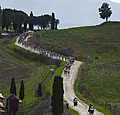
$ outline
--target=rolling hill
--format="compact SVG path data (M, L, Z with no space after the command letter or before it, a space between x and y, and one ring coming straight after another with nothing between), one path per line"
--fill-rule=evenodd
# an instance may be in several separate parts
M34 99L37 99L37 104L39 104L40 100L36 95L35 91L38 87L39 82L40 83L42 84L43 94L46 93L44 89L45 86L50 78L52 74L50 70L52 68L56 68L56 66L51 64L51 65L49 64L47 65L38 61L33 61L29 59L24 57L24 56L17 53L9 46L11 43L12 39L10 38L0 38L0 93L2 93L5 97L5 98L9 96L10 92L10 86L12 77L16 78L15 79L16 84L17 88L17 96L19 97L20 84L22 80L24 81L25 89L25 97L23 105L22 105L23 107L36 103L35 101L34 103ZM25 112L30 111L31 111L30 108L28 109L26 109ZM20 111L23 112L23 111L24 110ZM14 47L15 49L15 44Z
M82 93L83 97L87 98L93 102L100 104L98 105L103 105L109 108L108 105L109 107L112 102L112 107L114 108L113 112L115 113L117 110L117 115L120 111L120 71L119 73L120 67L120 23L118 22L107 22L109 23L104 23L98 26L82 27L75 28L62 30L54 30L36 32L37 37L39 35L41 39L40 40L41 44L47 49L50 50L66 55L74 56L77 60L80 60L84 62L84 65L80 69L78 76L79 81L77 83L77 91L81 93Z

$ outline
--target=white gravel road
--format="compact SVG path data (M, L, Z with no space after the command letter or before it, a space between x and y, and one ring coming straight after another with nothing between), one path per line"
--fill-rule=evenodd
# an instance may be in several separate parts
M79 61L75 61L75 62L72 66L70 71L70 75L69 76L64 74L64 71L62 74L63 80L64 94L64 100L67 101L67 102L71 108L72 108L77 111L80 115L89 115L88 111L88 107L90 107L82 101L78 99L78 105L76 106L73 105L73 100L76 96L77 97L74 92L74 86L73 88L74 84L75 80L76 80L78 71L80 66L80 65L83 63ZM96 110L95 109L94 115L105 115L101 113Z

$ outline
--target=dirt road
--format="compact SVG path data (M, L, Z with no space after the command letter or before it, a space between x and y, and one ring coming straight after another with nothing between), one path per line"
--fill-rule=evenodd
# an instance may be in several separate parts
M80 65L83 63L79 61L75 61L74 66L73 64L70 71L70 75L69 76L64 74L63 72L62 74L63 80L64 94L64 100L68 102L70 107L77 111L80 115L89 115L88 110L88 105L86 104L82 101L78 99L78 105L76 106L73 105L73 100L76 96L74 92L74 83L77 77L78 70L80 66ZM96 110L95 109L94 115L105 115L101 113Z

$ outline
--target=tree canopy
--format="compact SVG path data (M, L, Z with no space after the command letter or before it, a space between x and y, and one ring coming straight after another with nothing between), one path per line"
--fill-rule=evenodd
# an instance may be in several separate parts
M41 28L41 30L47 29L51 29L51 26L56 29L57 29L57 25L59 24L59 20L57 19L55 19L54 14L53 12L52 15L52 16L48 14L46 14L39 16L34 16L32 11L31 11L29 16L24 12L20 10L6 8L4 9L0 9L0 14L2 14L1 18L0 18L2 25L1 23L2 27L2 30L6 29L7 31L9 26L13 26L13 29L17 32L21 32L26 31L27 27L27 24L29 24L29 29L32 30L34 29L34 26L38 26L38 29Z
M25 96L24 91L24 83L22 79L21 84L19 93L19 97L22 101L23 100Z
M16 79L12 78L10 90L10 94L15 94L16 96L16 87L15 80Z
M99 12L100 18L105 19L106 19L107 22L109 20L107 19L111 16L112 12L111 7L110 8L108 3L103 3L101 7L100 9L99 7L99 10L100 14Z

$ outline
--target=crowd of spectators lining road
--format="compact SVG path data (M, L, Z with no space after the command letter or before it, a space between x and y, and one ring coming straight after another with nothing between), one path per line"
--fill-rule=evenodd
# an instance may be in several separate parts
M65 56L62 56L64 55L54 52L50 52L52 51L47 50L44 48L40 46L36 47L35 44L30 41L28 41L28 38L33 35L34 32L33 31L29 31L27 32L26 32L20 35L18 39L18 44L20 44L24 47L29 49L30 51L40 54L44 56L50 57L64 61L67 61L68 63L66 66L66 71L68 71L67 73L69 73L69 71L67 70L69 70L72 63L71 61L75 60L74 59L74 58L67 56L69 57ZM33 37L35 37L34 35Z
M6 101L4 105L3 101L5 98L1 92L0 94L0 115L16 115L17 111L18 111L19 105L21 101L22 100L17 99L19 98L13 94L10 94L6 99Z

